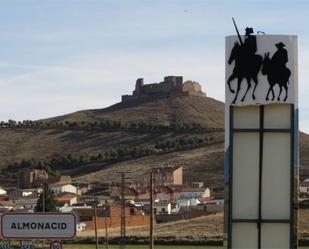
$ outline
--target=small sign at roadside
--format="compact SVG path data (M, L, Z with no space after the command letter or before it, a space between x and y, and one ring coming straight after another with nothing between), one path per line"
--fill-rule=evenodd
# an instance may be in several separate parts
M50 248L51 249L63 249L62 243L59 241L53 241L52 243L51 241Z
M9 243L3 243L5 244L0 244L0 249L10 249L11 248Z
M21 247L21 249L35 249L35 248L34 244L22 244Z

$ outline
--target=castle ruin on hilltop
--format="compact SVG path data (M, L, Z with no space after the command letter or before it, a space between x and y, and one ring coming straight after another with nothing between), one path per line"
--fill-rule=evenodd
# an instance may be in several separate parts
M187 81L183 82L183 76L168 76L164 77L164 81L159 83L144 84L144 79L140 78L136 80L135 89L131 95L122 95L122 102L126 102L138 100L142 100L162 98L173 96L192 96L205 97L206 95L202 90L201 86L199 83L192 81Z

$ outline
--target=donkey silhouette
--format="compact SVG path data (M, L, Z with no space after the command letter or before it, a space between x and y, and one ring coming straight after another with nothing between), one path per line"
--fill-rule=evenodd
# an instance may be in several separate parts
M269 84L269 89L266 96L266 101L268 101L269 99L269 94L272 93L272 98L271 100L274 100L275 96L274 90L274 86L278 84L280 89L279 96L278 94L277 100L280 101L280 97L282 92L282 88L284 88L286 92L285 98L283 100L285 102L288 96L288 87L289 79L291 75L291 70L286 67L287 57L286 58L286 62L280 63L279 63L274 59L275 55L271 58L269 56L269 52L265 53L263 63L262 69L262 73L263 75L267 75L267 77Z

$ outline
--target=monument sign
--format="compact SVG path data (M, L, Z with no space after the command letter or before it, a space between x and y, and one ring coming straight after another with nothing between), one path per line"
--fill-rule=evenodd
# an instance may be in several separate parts
M252 28L246 28L246 36L226 36L226 64L225 145L225 169L224 173L225 189L225 221L224 234L225 248L297 248L298 156L298 90L297 67L297 37L285 35L254 35Z

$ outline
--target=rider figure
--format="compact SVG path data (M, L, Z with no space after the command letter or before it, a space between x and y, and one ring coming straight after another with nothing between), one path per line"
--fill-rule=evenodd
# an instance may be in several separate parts
M284 49L285 45L284 43L280 42L276 44L277 50L274 54L271 59L271 63L272 65L276 65L277 68L281 68L281 69L285 67L287 62L288 62L288 56L287 51L288 50Z
M245 38L243 45L243 52L246 57L252 58L252 56L254 56L257 51L257 43L256 38L257 37L250 35L254 33L253 30L253 29L254 28L248 27L244 30L246 31Z

